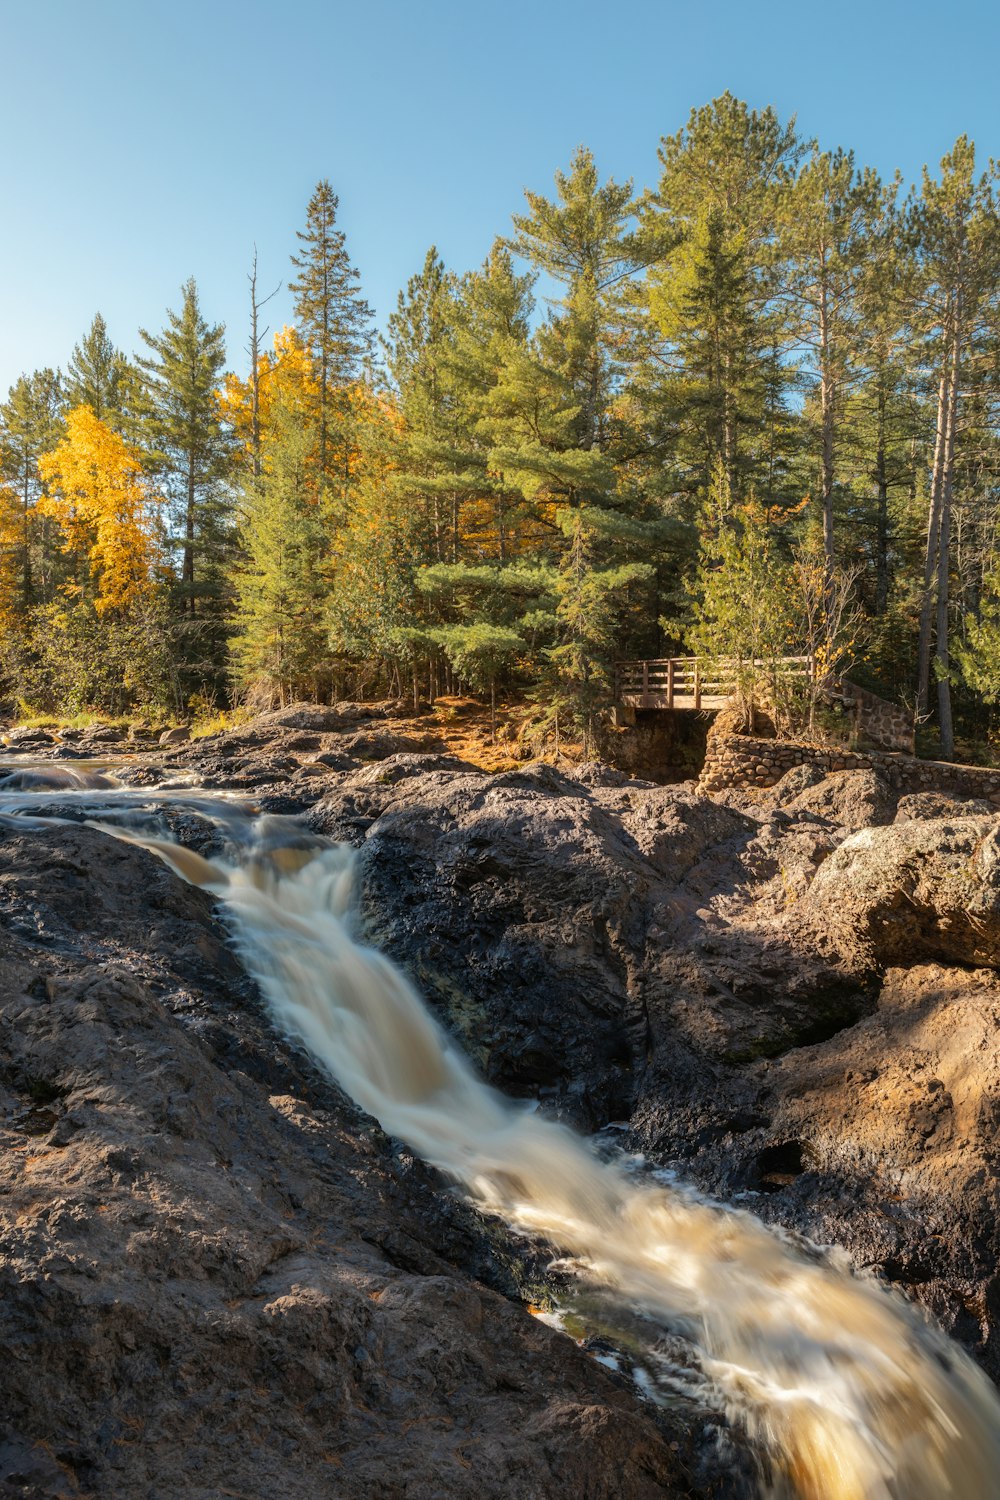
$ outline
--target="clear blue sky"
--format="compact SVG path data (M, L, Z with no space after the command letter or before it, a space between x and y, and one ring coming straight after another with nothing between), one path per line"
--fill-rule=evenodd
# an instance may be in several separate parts
M985 157L1000 154L1000 5L982 0L843 0L825 7L791 0L633 0L620 6L573 0L119 0L0 0L2 184L0 246L0 394L22 370L64 363L98 308L120 347L134 349L139 324L158 330L185 277L196 276L207 316L227 323L231 364L245 364L246 270L256 240L264 286L284 279L311 188L325 175L340 195L342 228L380 321L432 241L459 271L480 262L495 234L505 231L526 187L544 191L580 141L592 147L603 173L654 182L658 139L682 126L690 110L728 89L757 107L769 103L827 145L843 144L887 174L898 165L910 178L966 131ZM290 301L285 291L268 309L273 327L289 317Z

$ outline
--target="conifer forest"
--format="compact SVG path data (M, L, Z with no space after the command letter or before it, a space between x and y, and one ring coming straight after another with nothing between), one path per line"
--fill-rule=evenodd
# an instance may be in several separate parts
M917 183L882 178L845 150L802 139L793 124L724 93L660 141L658 180L644 186L602 178L595 156L581 146L545 195L528 191L477 269L449 268L432 245L379 333L342 228L335 181L320 181L289 234L290 266L233 265L233 280L247 278L246 327L223 329L188 279L161 325L115 332L139 352L123 353L98 312L60 368L25 371L0 406L0 696L19 713L192 713L342 697L514 696L532 706L538 733L598 743L612 700L615 661L694 654L742 663L751 675L785 655L802 654L913 710L925 746L944 756L988 756L1000 722L1000 169L963 136ZM295 302L291 326L268 329L268 299L284 276Z

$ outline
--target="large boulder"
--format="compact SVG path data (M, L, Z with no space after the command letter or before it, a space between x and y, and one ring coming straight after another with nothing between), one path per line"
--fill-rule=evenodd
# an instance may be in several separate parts
M1000 966L1000 815L898 821L894 826L855 830L822 865L797 911L797 919L825 949L832 947L858 964L887 965L937 959L972 965Z

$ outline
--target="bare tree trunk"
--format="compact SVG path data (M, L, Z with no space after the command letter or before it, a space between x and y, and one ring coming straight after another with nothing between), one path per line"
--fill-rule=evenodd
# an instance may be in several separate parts
M886 460L886 394L884 385L880 380L878 393L877 442L875 468L875 477L877 490L876 531L876 586L875 611L877 616L883 616L887 610L889 586L888 553L888 486Z
M941 517L943 462L947 438L946 432L950 411L950 366L948 356L944 356L942 365L937 406L937 422L926 540L924 578L919 628L916 710L918 718L928 713L929 697L932 628L933 586L938 569Z
M259 306L256 295L257 275L257 255L255 247L251 273L249 274L251 298L251 330L249 350L251 369L251 441L252 471L254 479L259 479L261 472L260 395L259 363L260 353Z
M250 284L251 316L250 342L247 349L250 358L251 374L251 442L252 472L255 479L259 478L261 473L260 382L259 376L260 344L268 329L259 330L259 314L264 305L272 299L281 288L281 283L265 298L257 300L257 249L254 245L252 268L248 276Z
M954 737L950 690L949 618L949 553L955 441L958 410L958 382L960 370L961 338L960 304L956 311L951 358L950 392L941 484L941 515L937 583L936 647L935 664L937 679L938 709L942 754L946 760L954 756Z
M834 385L827 300L828 292L824 274L819 306L820 350L820 387L822 450L822 471L821 492L824 556L827 577L831 578L835 565L835 552L833 506L834 466ZM825 271L825 252L822 257Z

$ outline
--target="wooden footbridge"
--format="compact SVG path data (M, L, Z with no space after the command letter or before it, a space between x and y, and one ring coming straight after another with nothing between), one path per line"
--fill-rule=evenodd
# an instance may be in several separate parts
M695 657L621 661L615 667L615 698L620 705L635 709L686 710L717 710L722 708L734 694L740 675L750 667L750 663ZM764 673L776 669L785 677L808 678L813 664L808 656L788 656L773 662L756 661L752 665Z

